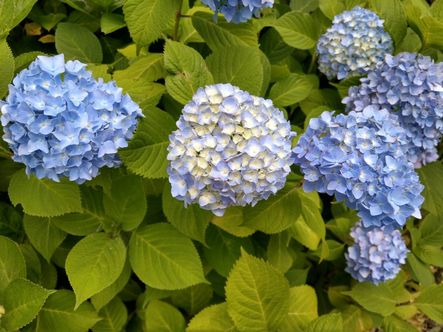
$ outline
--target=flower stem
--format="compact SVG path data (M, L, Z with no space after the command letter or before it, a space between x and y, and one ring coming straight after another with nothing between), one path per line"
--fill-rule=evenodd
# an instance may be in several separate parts
M173 40L176 41L178 40L178 33L180 20L183 16L181 13L183 4L183 0L181 0L179 6L179 7L176 13L175 23L173 35Z

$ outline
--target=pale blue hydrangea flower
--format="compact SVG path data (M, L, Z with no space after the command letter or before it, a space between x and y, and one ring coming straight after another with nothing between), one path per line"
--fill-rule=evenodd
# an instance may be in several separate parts
M385 227L368 229L362 227L361 222L358 222L351 231L351 235L354 240L354 244L348 248L348 252L345 255L347 264L346 271L354 278L361 282L370 282L376 284L384 282L391 279L394 279L399 272L401 267L405 262L408 251L399 230L393 230Z
M236 23L240 23L245 22L251 19L253 15L258 17L260 13L263 8L272 8L274 4L274 0L202 0L202 3L205 4L209 7L214 11L216 16L219 13L223 14L225 18L228 22Z
M343 99L348 111L360 111L369 105L376 105L394 112L397 114L401 125L406 131L409 143L408 158L417 168L438 158L437 146L442 136L443 128L443 63L434 64L431 58L413 53L401 53L396 56L387 55L384 61L378 64L374 71L370 73L367 78L361 78L361 85L349 88L349 96Z
M184 108L183 113L177 123L178 129L171 134L167 158L170 162L168 169L169 179L172 186L172 195L188 204L197 203L204 209L213 211L215 215L222 216L228 206L244 206L248 204L255 205L259 200L266 199L284 186L293 161L291 155L291 141L295 134L281 111L274 107L272 101L253 96L229 84L217 84L200 88Z
M384 59L385 54L393 52L393 43L391 37L383 28L383 21L373 12L356 6L354 9L342 13L334 17L332 26L320 38L317 44L319 70L323 73L330 79L336 78L340 80L349 77L363 75L369 72L374 68L376 64Z
M13 152L13 160L25 164L27 174L35 174L39 179L48 178L58 182L61 177L67 177L72 181L82 183L97 176L101 167L115 167L120 165L117 150L128 145L127 141L131 138L136 127L138 118L142 116L141 108L127 95L122 93L122 89L117 87L114 82L104 83L102 79L96 81L86 69L86 65L78 61L69 61L65 63L63 54L51 57L40 56L26 69L20 72L9 87L9 94L5 102L1 102L1 122L4 129L4 138Z
M311 119L309 126L294 149L295 163L299 165L304 175L304 190L309 191L316 191L335 196L338 201L345 201L349 207L357 210L365 227L379 227L385 225L392 228L402 227L410 216L420 217L420 207L424 200L420 193L424 189L411 163L407 160L405 155L406 137L405 132L398 124L397 117L387 111L370 105L361 112L351 112L347 115L341 114L334 116L332 112L325 112L318 118Z

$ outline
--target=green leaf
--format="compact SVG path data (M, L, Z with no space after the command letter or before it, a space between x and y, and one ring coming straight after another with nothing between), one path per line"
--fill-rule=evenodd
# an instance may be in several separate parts
M369 311L380 314L386 317L394 313L395 309L396 302L394 299L394 295L390 287L385 284L375 285L370 283L364 282L366 283L359 283L354 286L351 291L343 293L348 295L354 300L362 306Z
M281 17L274 23L273 27L278 31L285 43L292 47L304 50L313 48L316 44L320 33L318 24L314 20L309 14L293 11L289 12Z
M288 316L284 322L280 330L282 332L304 332L309 323L318 317L317 308L317 297L315 291L311 286L305 285L291 288L289 296L289 309Z
M313 88L317 88L319 83L317 77L313 75L308 75L296 74L294 73L285 78L276 82L272 87L269 94L269 98L273 100L274 104L279 107L284 107L295 104L307 98L310 94Z
M208 307L204 309L193 318L190 322L185 332L236 332L238 331L235 327L227 311L227 306L225 302L220 304L214 305Z
M63 242L67 235L66 233L55 226L51 218L46 218L36 217L25 215L23 221L24 228L27 236L31 243L40 254L49 262L54 252L59 245Z
M113 73L113 78L117 81L118 85L125 89L125 88L133 85L137 85L142 82L147 81L155 81L165 76L164 61L163 54L152 53L140 56L134 59L128 67L122 70L118 70Z
M226 210L224 215L221 217L214 216L211 222L215 225L219 227L228 233L238 237L246 237L254 233L256 231L249 227L244 225L245 220L244 219L244 209L240 207L231 207Z
M319 0L319 7L325 16L329 18L331 20L337 15L346 10L345 5L343 0Z
M17 279L26 277L26 266L24 257L17 243L6 237L0 235L0 293L13 281Z
M16 0L10 1L6 0L0 2L0 39L8 34L10 30L11 30L23 20L24 20L33 7L37 0Z
M2 298L2 304L5 310L5 314L1 320L2 327L9 331L15 331L30 323L37 315L48 297L52 292L45 289L40 286L35 284L28 280L22 279L16 279L15 281L11 282L4 292Z
M288 312L289 306L289 286L287 281L278 270L271 265L258 258L250 255L243 251L242 255L233 268L228 278L225 290L229 315L230 315L239 331L270 331L277 330L283 322Z
M123 6L123 10L128 28L133 41L140 46L144 46L148 45L162 36L162 33L171 25L176 12L179 8L179 0L126 0Z
M207 67L203 57L196 51L192 48L178 42L167 40L165 47L164 58L166 70L173 75L171 75L166 77L166 87L167 91L174 99L182 104L188 103L199 87L212 84L213 82L213 78Z
M371 0L370 5L375 12L380 15L381 18L385 20L384 25L385 30L390 34L394 41L395 45L399 45L405 36L407 31L407 20L406 15L403 8L402 2L399 0L383 1L385 0Z
M76 308L87 299L114 283L120 275L123 269L126 258L126 249L125 245L120 237L110 238L106 233L96 233L87 236L78 242L69 253L66 260L66 272L72 287L76 296Z
M407 28L407 31L405 36L401 42L397 45L396 49L396 53L404 52L408 52L415 53L419 52L422 47L422 43L420 37L411 28Z
M11 50L6 40L0 40L0 57L2 60L0 63L0 98L3 98L6 94L8 90L8 86L11 82L13 78L15 65L14 58Z
M58 291L50 295L37 317L36 332L58 331L69 332L83 332L88 330L97 323L100 319L92 306L89 302L82 303L76 310L74 310L75 302L75 296L73 292L66 290L58 290Z
M266 200L261 201L255 207L248 207L244 209L245 217L244 225L253 229L262 231L268 234L273 234L278 233L290 227L295 223L300 213L300 209L301 209L299 196L297 192L298 189L296 184L292 183L287 183L286 186L275 195Z
M420 179L425 187L423 194L425 200L424 201L422 208L426 210L435 215L441 214L443 210L443 186L439 185L443 182L443 164L439 162L435 162L426 165L418 170L418 174L420 175Z
M252 242L247 238L243 239L230 235L219 228L213 226L209 228L207 236L207 243L208 247L203 250L204 255L210 266L222 276L227 277L235 262L239 259L241 252L241 248L251 253L253 252Z
M202 209L197 205L195 204L185 207L183 202L172 197L170 184L167 182L164 187L162 199L163 211L169 222L178 230L185 235L204 244L205 244L206 230L213 216L211 212Z
M124 303L116 296L110 303L100 310L100 318L104 318L96 324L92 329L93 332L121 332L126 324L128 318L128 314L127 309Z
M318 318L310 323L304 331L307 332L344 332L343 325L343 321L342 317L340 313L331 313L329 314L323 315Z
M271 264L284 274L289 270L293 263L293 258L289 250L289 244L291 239L287 232L283 232L271 236L268 245L267 250L267 254L268 262Z
M145 328L147 332L185 332L185 321L181 313L174 307L164 302L157 300L152 300L149 304L146 310L145 315Z
M123 16L119 14L110 13L106 13L102 15L100 22L101 27L101 31L105 34L108 34L116 31L126 26L126 24Z
M425 217L421 223L419 228L421 236L419 241L427 245L441 246L443 242L443 215L436 216L432 214L430 214Z
M443 285L441 284L439 285L432 285L425 288L421 291L419 296L416 298L415 303L416 305L423 313L436 322L443 325L443 304L442 300L443 296Z
M258 47L257 32L252 23L232 24L228 23L221 17L219 17L217 22L214 22L212 14L201 12L196 12L192 17L192 23L194 27L212 50L221 50L235 46Z
M211 55L207 57L206 61L211 72L214 78L214 83L230 83L254 95L260 95L263 86L264 78L264 69L261 58L262 54L260 50L255 48L240 46L231 46L230 47L215 50ZM252 81L251 77L255 77Z
M66 59L73 59L88 63L101 63L103 58L102 48L98 39L95 35L86 28L78 24L66 23L58 23L55 35L55 45L58 53L63 53Z
M53 217L72 212L82 212L79 187L75 183L64 180L58 183L50 180L39 180L34 176L28 177L22 169L13 175L10 182L8 190L9 196L14 206L21 204L25 213L35 216L44 217Z
M408 266L411 270L413 279L417 280L417 281L426 286L429 285L433 284L435 281L434 276L430 269L430 267L426 264L425 264L420 260L412 253L410 252L407 256L407 262Z
M368 331L373 327L373 320L368 312L355 305L349 305L342 311L343 325L344 331L357 331L361 330Z
M147 210L147 202L145 192L144 194L143 182L140 177L133 175L126 175L113 180L110 195L104 195L104 207L107 215L113 219L125 231L130 231L138 227L143 220Z
M144 283L154 288L167 290L182 289L199 283L206 282L204 275L200 258L191 240L180 233L170 225L165 223L159 223L140 228L134 232L131 238L129 246L129 257L133 270Z
M139 122L137 131L130 142L128 147L119 151L119 154L128 169L138 175L149 178L167 178L166 168L168 163L166 158L167 154L167 147L169 144L169 134L176 128L174 119L168 113L155 109L151 109L144 113L146 117Z
M384 332L418 332L417 328L412 325L408 322L401 319L395 316L390 316L384 318L382 327Z
M179 291L174 292L171 299L173 305L184 310L191 316L193 316L208 305L211 300L213 295L213 291L211 286L207 284L198 284Z

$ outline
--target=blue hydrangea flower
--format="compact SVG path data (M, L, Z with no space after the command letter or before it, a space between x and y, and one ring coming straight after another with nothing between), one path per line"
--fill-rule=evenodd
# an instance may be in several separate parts
M361 78L361 85L349 88L349 96L343 99L348 111L360 111L369 105L375 105L397 113L401 125L406 131L409 143L408 154L408 159L417 167L436 160L439 156L436 147L441 139L443 130L443 63L434 64L431 58L413 53L401 53L396 56L387 55L384 61L378 64L374 71L369 74L367 78Z
M406 137L405 132L398 124L397 116L374 106L369 106L361 112L351 112L347 115L339 114L334 117L332 112L325 112L318 118L311 119L309 126L294 149L295 163L299 165L304 175L304 190L309 191L316 191L335 196L338 201L345 201L348 206L358 211L358 215L362 218L365 227L384 226L395 228L402 227L410 216L420 217L420 207L424 199L420 194L423 188L415 171L412 164L408 162L405 155Z
M361 282L367 281L376 284L378 284L394 278L399 273L401 265L405 263L406 257L408 251L399 230L393 230L385 227L368 229L364 228L359 221L351 231L351 235L354 240L354 244L350 247L345 255L347 264L346 270L354 278Z
M137 118L142 116L141 108L128 96L122 93L122 89L117 87L114 82L104 83L102 79L96 81L86 69L86 65L78 61L69 61L65 63L63 54L51 57L40 56L26 69L20 72L9 87L9 95L1 107L1 122L4 129L4 138L13 152L13 160L25 164L27 174L35 174L39 179L48 178L58 182L61 177L67 177L72 181L82 183L97 176L101 167L115 167L121 164L116 150L128 146L127 142L132 136L137 124Z
M228 206L244 206L248 204L255 205L259 200L266 199L283 187L293 161L291 155L291 141L295 134L281 111L274 107L272 101L253 96L229 84L217 84L200 88L184 108L183 113L177 123L178 129L171 134L167 158L170 162L168 169L169 179L172 186L172 195L188 204L197 203L204 209L213 211L215 215L222 216Z
M363 75L369 72L374 68L376 64L384 59L385 54L393 52L393 43L391 37L383 28L383 21L373 12L356 6L354 9L342 13L334 17L332 26L320 38L317 44L319 70L323 73L330 79L336 78L340 80L349 77Z
M209 7L214 11L216 16L219 13L223 14L226 20L233 23L239 23L246 22L251 19L253 15L257 17L259 16L260 12L263 8L272 8L275 0L202 0L202 3L207 5Z

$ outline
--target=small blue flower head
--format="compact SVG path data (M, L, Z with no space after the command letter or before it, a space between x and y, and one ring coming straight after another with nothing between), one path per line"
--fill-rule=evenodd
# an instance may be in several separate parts
M266 199L284 186L293 161L291 155L291 141L295 134L281 111L274 107L272 101L253 96L229 84L217 84L200 88L184 108L183 113L177 123L178 129L171 134L167 158L170 162L168 169L173 197L184 201L185 205L197 203L204 209L212 211L215 215L222 216L228 206L244 206L248 204L255 205L259 200Z
M412 53L401 53L395 56L386 55L384 61L378 64L374 71L370 73L367 78L361 78L361 85L349 88L349 96L343 99L348 111L361 111L369 105L374 105L396 113L399 119L400 125L405 129L409 143L408 158L417 168L425 164L434 161L438 158L437 146L442 136L443 130L443 63L434 64L430 57Z
M401 267L405 262L408 251L399 230L394 230L384 227L368 229L364 228L359 221L351 231L351 235L354 240L354 244L350 247L345 255L347 263L346 271L354 278L361 282L370 282L376 284L384 282L391 279L394 279L399 272Z
M206 5L212 9L215 13L216 16L219 13L223 14L226 20L233 23L239 23L246 22L251 19L253 15L257 17L259 16L260 12L263 8L272 8L275 0L202 0L202 3Z
M13 160L25 164L27 174L35 174L39 179L48 178L58 182L61 177L66 177L80 184L97 176L101 167L115 167L121 165L117 155L117 149L127 146L127 142L132 136L137 124L137 119L142 116L140 108L129 96L122 93L122 89L117 87L114 82L104 83L102 79L96 81L80 61L69 61L65 63L63 54L51 57L40 56L26 69L20 72L9 87L9 94L5 102L1 103L1 121L4 131L3 137L13 152Z
M406 137L405 131L399 126L397 116L385 110L371 106L366 108L361 112L351 112L347 115L340 114L334 117L332 112L325 112L318 118L311 119L309 126L294 149L295 163L299 165L304 175L304 190L309 191L316 191L335 196L338 201L344 201L349 207L358 211L358 215L362 218L364 227L379 227L384 226L392 228L402 227L410 216L420 217L420 207L424 199L420 194L423 188L415 171L412 164L408 162L405 155Z
M383 28L383 22L374 12L358 7L356 7L349 11L346 11L334 17L332 26L319 39L317 46L319 69L324 74L330 79L336 78L340 80L348 77L355 76L364 75L372 70L376 64L384 59L385 53L393 53L393 43L391 37Z

